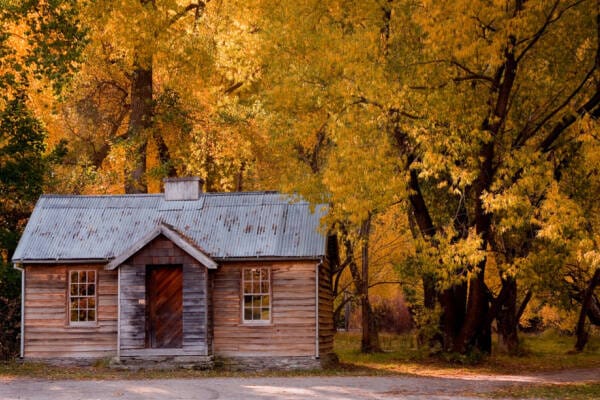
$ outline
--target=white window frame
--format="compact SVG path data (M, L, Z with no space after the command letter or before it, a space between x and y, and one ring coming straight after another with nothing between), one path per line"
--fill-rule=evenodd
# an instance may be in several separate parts
M241 292L242 297L241 302L241 319L243 324L270 324L272 320L272 282L271 267L255 266L252 267L243 267L241 271L242 275L241 283L242 281ZM268 309L269 318L267 319L246 319L246 296L258 297L260 296L261 310L260 314L262 318L262 312L264 309ZM254 271L259 269L260 275L258 285L261 291L257 292L253 290L249 292L246 292L246 271ZM268 296L268 306L262 305L263 296ZM268 291L262 291L263 283L268 283ZM250 282L251 287L255 287L253 278ZM263 270L267 278L266 280L263 279ZM251 310L256 307L251 306Z
M70 326L97 326L98 316L98 269L72 269L68 270L68 289L67 291L68 307L67 321ZM94 320L74 321L70 318L73 310L72 303L78 299L89 299L94 298L94 308L87 307L83 310L90 311L94 311ZM86 285L93 283L94 287L94 294L90 295L86 294L82 295L78 294L72 296L71 292L73 283L78 286L83 284L79 282L72 282L72 277L73 273L78 273L78 281L81 273L86 273ZM92 272L94 273L94 282L88 282L87 281L87 273ZM76 311L82 311L78 307Z

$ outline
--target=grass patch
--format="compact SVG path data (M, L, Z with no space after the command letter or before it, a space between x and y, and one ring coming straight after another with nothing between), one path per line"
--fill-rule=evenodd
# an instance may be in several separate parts
M529 387L517 387L496 391L492 393L486 394L486 396L497 398L524 398L577 400L600 399L600 383L588 383L586 384L552 385L537 386Z
M288 377L311 376L352 376L375 375L387 375L394 372L382 370L372 370L368 367L345 364L341 364L335 368L310 370L293 370L231 371L219 369L207 370L200 370L177 368L156 370L158 369L119 370L110 368L108 361L99 361L90 366L57 366L34 362L25 362L13 361L0 364L0 381L21 378L32 378L50 380L135 380L158 379L183 379L221 377Z
M573 354L569 354L573 348L574 338L569 336L561 335L553 331L547 331L541 334L521 335L523 350L521 356L513 356L501 351L495 345L492 356L479 359L442 356L433 358L425 351L418 348L413 334L399 335L381 335L381 343L384 353L366 354L360 353L360 333L338 333L335 342L335 350L342 363L371 369L397 373L438 374L482 373L511 374L545 372L578 368L600 368L600 338L592 336L584 352Z
M288 371L232 372L217 369L204 371L182 369L125 371L110 369L106 360L101 360L88 367L57 367L39 363L21 362L0 363L0 381L22 377L47 379L154 379L218 377L337 376L411 374L434 376L445 375L482 374L521 374L581 368L600 368L600 338L592 337L584 352L576 354L567 354L573 348L574 338L549 331L538 335L522 335L523 345L523 355L516 357L495 350L492 356L484 358L475 363L470 359L462 359L458 357L431 357L426 351L419 349L413 334L397 335L381 334L380 339L383 353L365 354L360 353L360 333L340 333L336 335L334 348L340 359L340 366L326 370ZM578 390L598 390L598 385L577 385ZM551 386L546 390L560 390L560 387Z

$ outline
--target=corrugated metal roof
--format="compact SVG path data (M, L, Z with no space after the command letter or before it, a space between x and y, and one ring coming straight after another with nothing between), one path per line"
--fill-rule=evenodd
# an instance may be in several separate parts
M45 195L39 199L13 256L13 262L33 261L108 260L119 255L162 223L170 224L204 250L214 259L266 257L314 258L326 255L326 239L320 229L320 219L326 211L325 206L317 206L313 214L307 201L295 201L291 197L271 192L249 192L245 193L203 193L198 200L186 201L165 201L163 194L151 195L75 196Z

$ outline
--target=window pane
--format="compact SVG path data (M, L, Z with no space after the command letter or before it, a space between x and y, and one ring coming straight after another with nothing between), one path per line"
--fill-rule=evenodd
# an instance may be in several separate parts
M86 311L84 310L79 310L78 315L78 321L86 321Z
M252 291L252 283L248 281L245 281L244 284L244 293L251 293Z
M261 315L261 320L268 320L270 319L269 316L270 313L268 312L270 311L269 308L262 308Z
M251 269L245 268L244 271L244 280L246 281L250 281L251 279Z
M78 307L79 309L83 309L87 308L87 299L85 298L80 298L78 302Z
M78 282L81 283L85 283L87 282L86 277L86 272L84 271L80 271L79 274L79 278Z
M87 286L87 295L92 296L96 295L95 294L95 284L89 283Z
M250 308L245 308L244 311L244 320L252 320L252 309Z
M77 271L73 271L70 273L71 279L70 277L71 283L77 283L78 278L78 274Z
M259 281L260 279L260 270L258 269L252 269L253 276L253 280L255 281Z
M76 310L72 310L71 313L70 320L74 322L76 322L78 319L78 311Z
M253 305L252 303L253 308L260 308L261 304L261 296L253 296Z
M270 296L266 295L263 295L261 305L264 307L268 307L269 305Z
M85 296L86 294L86 284L78 284L78 295L81 296Z
M259 281L255 281L253 282L252 293L260 293L260 283Z
M87 313L88 318L87 321L95 321L95 310L89 310Z
M95 302L95 298L91 297L92 298L88 298L87 304L87 308L90 309L95 309L96 305Z
M260 320L261 313L260 312L260 308L253 308L252 311L252 320Z
M91 270L92 271L87 271L87 282L90 283L95 283L95 271Z
M252 307L252 296L245 295L244 298L244 308L248 308Z
M76 284L71 284L70 291L71 296L77 295L78 293L78 285Z
M269 283L268 281L265 281L261 282L261 293L269 294Z

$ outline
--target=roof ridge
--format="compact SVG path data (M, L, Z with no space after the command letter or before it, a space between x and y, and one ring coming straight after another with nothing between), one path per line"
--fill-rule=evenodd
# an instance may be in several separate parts
M134 197L164 197L164 193L152 193L130 194L86 194L82 195L70 194L57 194L52 193L48 194L43 194L39 197L48 198L97 198ZM234 195L238 196L263 194L268 195L278 194L284 196L293 196L291 195L276 191L266 190L264 191L233 192L204 192L200 193L200 196L230 196Z
M153 193L151 194L147 193L145 194L88 194L84 195L66 194L42 194L39 198L100 198L121 197L161 197L164 195L161 193Z

